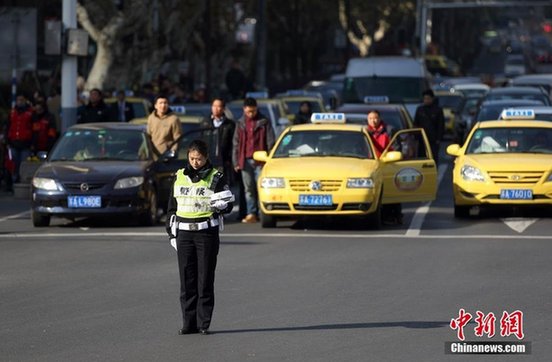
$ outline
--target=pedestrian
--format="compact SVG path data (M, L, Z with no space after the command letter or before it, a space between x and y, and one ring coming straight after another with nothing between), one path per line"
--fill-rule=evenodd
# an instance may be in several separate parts
M248 86L247 87L248 82L247 78L243 71L242 71L238 60L234 59L232 62L231 67L227 72L225 76L225 82L231 99L242 99L244 96Z
M134 117L134 110L131 103L126 101L126 95L124 90L118 90L116 96L117 100L111 105L112 119L122 122L127 122L131 121Z
M442 109L439 105L432 90L427 90L422 93L423 97L423 104L419 106L416 110L414 121L414 126L417 127L423 128L427 136L436 165L438 165L439 159L439 153L440 143L444 133L444 114Z
M233 139L233 152L232 161L236 172L240 172L242 179L245 195L247 214L242 220L242 223L254 223L258 222L258 205L257 182L261 169L261 164L253 159L253 153L256 151L270 151L274 144L275 140L274 132L270 120L258 111L256 99L247 97L244 101L243 116L237 121Z
M8 180L7 190L11 191L13 183L21 182L19 173L21 162L27 159L31 154L33 131L32 118L33 120L33 110L25 95L21 94L17 94L15 107L11 109L7 127L7 131L8 157L13 164L11 175Z
M370 110L367 115L367 126L368 132L372 140L375 147L376 155L379 158L383 152L390 142L390 138L385 124L381 118L380 112L376 110Z
M219 159L222 164L222 170L226 176L230 185L232 185L234 178L232 174L234 173L232 162L232 141L235 128L235 122L231 119L227 118L225 112L225 101L221 98L214 98L211 104L211 114L204 119L201 126L204 128L210 128L217 131L217 143L213 146L215 147L214 154L217 159Z
M214 154L222 163L222 170L226 176L228 182L231 187L238 186L239 204L238 218L240 222L246 215L246 204L243 184L240 173L235 171L232 162L233 135L235 130L235 121L226 117L225 106L225 101L221 98L214 98L211 107L211 115L204 120L201 127L210 128L217 130L217 141Z
M111 121L111 114L107 105L105 104L101 90L95 88L90 91L89 96L89 101L85 106L80 106L77 110L77 123L106 122Z
M150 136L156 152L159 155L161 155L171 148L175 153L179 147L177 141L182 134L181 123L179 119L174 112L170 110L167 96L161 95L155 98L154 103L154 110L149 116L147 122L147 132Z
M232 209L233 196L229 190L224 174L212 166L209 157L209 152L207 144L201 140L194 140L189 145L187 151L188 162L184 168L177 171L175 179L168 202L166 229L172 244L177 250L179 272L180 276L180 300L183 319L183 327L179 331L179 335L199 333L204 335L208 334L215 302L214 287L215 271L220 242L218 233L223 221L222 214L229 213Z
M43 103L37 103L34 108L34 114L32 119L33 127L32 147L32 151L36 153L42 151L49 152L55 142L57 137L57 133L55 119L52 114L49 113L47 106Z
M312 110L311 103L307 101L304 101L300 103L299 112L295 115L294 124L303 124L310 123L311 121Z
M387 130L387 127L381 118L380 112L376 110L369 110L367 117L367 129L374 145L377 159L378 159L389 145L391 140ZM382 221L386 224L403 224L402 204L398 203L394 204L387 204L382 206Z

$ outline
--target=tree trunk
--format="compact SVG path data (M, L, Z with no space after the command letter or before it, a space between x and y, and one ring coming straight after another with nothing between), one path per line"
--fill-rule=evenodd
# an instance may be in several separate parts
M107 76L113 62L112 51L103 41L97 41L97 53L94 62L94 64L88 76L86 84L86 89L89 90L94 88L103 89L107 78Z

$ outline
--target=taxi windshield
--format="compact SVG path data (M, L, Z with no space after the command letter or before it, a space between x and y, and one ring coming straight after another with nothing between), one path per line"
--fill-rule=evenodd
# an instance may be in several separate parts
M138 130L68 130L59 141L53 149L49 158L50 161L111 161L115 160L124 161L132 161L145 160L150 158L149 151L144 133Z
M478 129L473 135L468 145L466 154L501 153L535 153L552 154L552 128L543 128L501 127L499 128L490 128Z
M276 147L273 158L312 157L347 157L365 159L373 159L374 157L367 139L364 134L360 132L340 131L321 130L319 131L293 131L286 134Z

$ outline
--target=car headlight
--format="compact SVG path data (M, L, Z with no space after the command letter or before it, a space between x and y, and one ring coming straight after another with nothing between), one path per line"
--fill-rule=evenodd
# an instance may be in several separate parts
M129 177L127 178L123 178L118 180L115 185L113 189L122 189L140 186L144 181L144 177Z
M479 169L472 166L466 165L465 165L461 168L460 173L463 179L467 181L485 181L483 174Z
M348 179L347 180L347 188L373 188L374 186L374 181L370 178L350 178Z
M261 188L284 188L285 186L284 178L278 177L265 177L261 179Z
M32 183L35 188L50 191L61 191L62 189L60 185L53 179L49 178L34 177L32 180Z
M547 182L552 182L552 172L548 177L546 181Z

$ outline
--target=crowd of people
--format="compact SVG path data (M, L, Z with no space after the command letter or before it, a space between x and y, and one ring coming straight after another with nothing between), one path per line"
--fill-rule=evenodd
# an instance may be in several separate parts
M14 107L9 111L7 123L2 123L2 130L0 130L0 181L5 191L12 191L14 183L20 182L21 177L20 172L21 163L32 155L42 151L48 152L56 141L60 125L59 120L49 109L61 104L56 94L47 99L41 92L35 92L31 99L22 93L17 94Z

